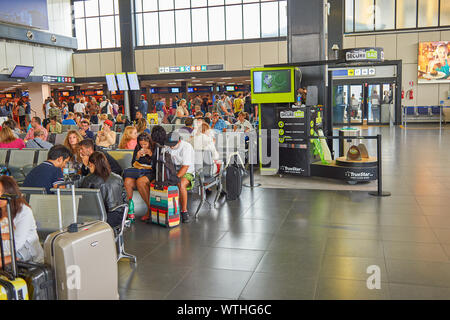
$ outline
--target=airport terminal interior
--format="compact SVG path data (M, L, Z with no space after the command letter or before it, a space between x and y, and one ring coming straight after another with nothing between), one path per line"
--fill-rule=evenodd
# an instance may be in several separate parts
M0 6L0 217L1 237L0 300L450 300L450 167L450 0L17 0Z

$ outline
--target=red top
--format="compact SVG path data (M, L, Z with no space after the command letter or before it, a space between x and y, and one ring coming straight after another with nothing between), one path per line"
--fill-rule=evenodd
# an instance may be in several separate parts
M0 143L0 148L15 148L22 149L26 147L26 146L23 140L19 139L17 139L12 142L8 143Z
M137 139L132 140L128 141L127 146L126 144L126 149L134 150L137 144Z

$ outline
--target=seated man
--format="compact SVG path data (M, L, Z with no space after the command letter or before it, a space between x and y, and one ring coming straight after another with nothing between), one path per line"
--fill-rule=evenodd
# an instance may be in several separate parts
M56 145L51 148L48 153L47 160L41 164L31 170L31 172L27 175L23 184L24 187L44 187L47 193L51 193L49 189L53 188L56 182L64 180L63 172L62 170L66 165L72 156L72 154L69 149L62 145Z
M71 112L70 111L67 117L67 118L62 121L62 125L77 125L76 121L74 120L75 118L75 114Z
M91 130L90 132L90 127L89 120L85 119L83 119L80 123L80 127L79 132L81 136L85 139L90 139L94 140L94 134Z
M42 131L38 130L34 132L34 139L30 140L27 141L26 146L28 148L35 148L46 149L50 149L54 146L52 144L44 140L44 134Z
M135 123L137 123L139 119L142 119L143 117L142 113L140 113L142 112L138 110L137 112L136 110L135 117Z
M227 125L225 121L221 119L218 112L214 112L212 117L211 128L217 131L218 132L226 132Z
M31 127L26 136L24 140L26 141L31 140L34 138L34 132L38 130L43 132L44 134L44 139L42 140L47 140L48 134L47 130L41 125L42 123L40 118L38 117L33 117L31 121Z
M194 149L190 143L182 140L181 141L177 132L171 132L166 136L165 145L169 147L167 151L171 154L172 160L175 166L180 168L177 173L178 178L180 178L180 183L178 184L181 210L181 219L183 223L189 223L189 214L187 208L188 195L187 191L191 190L194 186L195 174L195 169L194 164L195 158Z
M194 131L193 124L194 119L189 117L185 119L185 125L178 130L179 134L183 137L183 140L187 140L190 138Z
M99 149L100 150L95 150L95 145L93 139L84 139L78 143L80 150L80 154L83 164L81 170L81 175L86 176L90 173L89 166L89 157L96 151L100 151L105 155L108 162L110 166L112 172L121 175L123 170L117 161L113 157L103 150Z

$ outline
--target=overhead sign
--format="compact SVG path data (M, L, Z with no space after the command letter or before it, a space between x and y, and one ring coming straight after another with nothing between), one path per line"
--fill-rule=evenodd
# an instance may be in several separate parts
M373 47L375 48L357 48L344 50L345 54L346 61L351 62L358 62L365 61L363 62L372 61L384 61L384 53L383 48Z
M46 75L42 76L42 82L55 83L75 83L75 78L73 77L57 76L52 76Z
M112 92L113 91L117 91L118 89L116 81L115 74L113 73L109 73L111 74L106 74L106 80L108 88L108 90Z
M333 70L332 74L334 78L345 77L353 78L364 77L372 77L376 76L376 68L348 68L350 69Z
M159 67L159 73L181 73L198 72L217 71L224 70L224 65L222 64L220 65L198 65L190 66L192 65L181 66Z
M139 82L138 77L136 72L128 72L127 74L130 87L130 90L140 90Z
M129 90L128 86L126 73L117 73L117 79L119 90L123 91L125 90Z

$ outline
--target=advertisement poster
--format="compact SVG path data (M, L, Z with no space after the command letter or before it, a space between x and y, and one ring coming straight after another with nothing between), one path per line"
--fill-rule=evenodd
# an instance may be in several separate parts
M425 42L419 43L418 68L418 83L424 84L429 83L450 83L450 58L449 54L450 48L450 41L438 41L436 42Z

